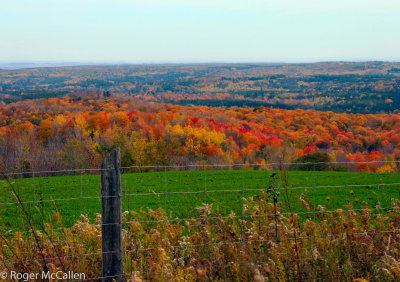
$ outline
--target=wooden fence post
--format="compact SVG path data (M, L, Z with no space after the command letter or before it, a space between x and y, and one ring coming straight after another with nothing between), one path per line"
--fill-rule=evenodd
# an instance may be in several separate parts
M121 219L122 215L121 204L121 178L120 169L121 165L120 150L119 148L109 153L103 162L102 166L101 177L102 213L102 277L103 275L102 281L111 281L114 279L117 281L122 281L123 277L122 248L122 232Z

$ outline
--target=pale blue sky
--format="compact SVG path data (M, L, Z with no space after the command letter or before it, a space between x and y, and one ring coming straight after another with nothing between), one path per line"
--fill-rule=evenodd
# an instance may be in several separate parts
M299 61L340 60L400 60L400 0L240 0L67 0L0 0L0 61L58 61L89 62L188 62Z

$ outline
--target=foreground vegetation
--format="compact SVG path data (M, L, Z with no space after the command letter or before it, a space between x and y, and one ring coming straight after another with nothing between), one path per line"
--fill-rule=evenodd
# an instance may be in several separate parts
M362 278L371 281L398 281L400 277L400 201L391 200L391 209L378 214L373 212L374 208L365 204L362 210L354 211L352 201L340 209L329 212L322 206L315 207L304 192L299 198L306 216L304 221L295 213L291 213L290 201L285 191L279 200L275 190L271 185L267 191L244 201L245 216L237 216L233 213L226 217L220 216L213 211L212 205L205 204L197 208L197 218L180 221L171 221L163 209L136 212L128 211L123 214L124 229L123 236L124 249L123 253L125 274L128 281L205 281L209 280L252 281L284 281L288 280L309 281L321 280L338 281L349 281ZM101 220L99 214L92 223L87 216L82 215L79 221L71 228L63 228L62 217L59 212L54 212L51 221L46 225L47 231L24 234L18 233L9 236L1 235L0 260L0 269L11 270L22 272L35 272L43 270L85 272L88 278L101 277ZM290 210L288 214L280 213L283 206ZM56 231L51 230L56 227L61 228ZM311 213L314 208L318 213Z

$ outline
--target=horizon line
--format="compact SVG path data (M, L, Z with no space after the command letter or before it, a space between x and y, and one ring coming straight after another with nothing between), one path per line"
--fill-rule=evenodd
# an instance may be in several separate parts
M0 60L0 69L6 70L9 69L22 69L35 68L58 67L81 66L97 66L138 65L185 65L230 64L307 64L330 63L370 63L374 62L387 63L400 63L400 58L386 59L371 58L365 59L327 59L322 59L299 59L265 60L180 60L141 61L83 61L43 60L21 61L4 61Z

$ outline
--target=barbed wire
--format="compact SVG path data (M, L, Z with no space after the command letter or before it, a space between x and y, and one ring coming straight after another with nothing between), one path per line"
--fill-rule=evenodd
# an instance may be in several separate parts
M333 164L340 165L371 164L382 164L391 163L400 164L400 160L383 160L381 161L376 160L372 161L348 161L326 162L284 162L262 163L243 163L221 164L197 164L175 165L144 165L122 166L118 169L138 169L145 168L143 169L154 168L162 169L171 168L190 168L225 167L229 167L264 166L280 166L303 165L310 165ZM116 168L108 168L104 169L100 168L81 168L79 169L73 169L51 170L28 171L12 172L0 172L0 175L6 176L17 175L36 175L52 173L84 172L98 172L111 170ZM297 169L291 169L295 171Z
M394 160L392 161L386 160L382 161L353 161L331 162L285 162L263 163L250 163L248 164L244 163L222 164L199 164L177 165L142 165L132 166L120 167L124 169L141 168L175 168L196 167L223 167L246 166L277 166L281 165L285 166L294 165L309 165L332 164L344 164L342 165L349 164L365 164L388 163L400 163L400 161Z
M0 203L0 206L14 205L25 204L35 204L49 202L69 201L78 200L94 199L111 198L122 198L140 196L156 196L173 195L196 194L203 194L205 191L170 191L168 192L161 192L139 193L130 193L117 196L86 196L70 198L48 199L18 202L10 202ZM335 185L309 186L288 187L287 190L299 190L331 188L343 188L347 189L351 187L358 187L389 186L393 186L400 185L400 181L395 183L379 183L357 184ZM243 189L222 189L218 190L206 190L207 193L234 193L243 192ZM267 187L265 188L245 188L245 192L257 192L266 191Z

